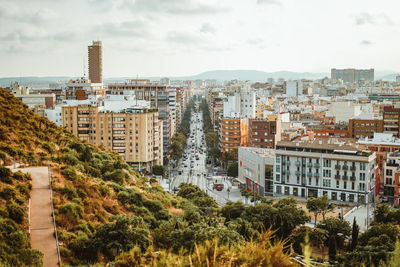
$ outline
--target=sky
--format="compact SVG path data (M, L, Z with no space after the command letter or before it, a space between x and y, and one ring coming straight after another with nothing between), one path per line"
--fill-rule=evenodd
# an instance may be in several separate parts
M251 69L270 72L283 70L302 72L329 72L332 67L341 68L350 67L400 71L400 18L398 14L400 2L395 0L215 0L28 0L0 0L0 77L25 76L82 76L87 54L87 47L94 40L101 40L103 44L103 77L178 76L193 75L206 71L222 69Z

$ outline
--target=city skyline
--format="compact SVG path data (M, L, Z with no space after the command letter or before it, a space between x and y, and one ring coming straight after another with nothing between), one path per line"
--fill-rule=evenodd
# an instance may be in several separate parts
M378 6L372 1L336 1L332 3L311 0L300 3L284 0L224 1L219 2L190 0L164 1L125 0L117 1L102 0L70 1L66 3L41 0L32 3L26 0L8 1L0 0L0 22L8 27L0 28L0 56L4 63L0 68L0 76L83 76L83 59L87 67L87 52L84 48L94 40L101 40L103 44L103 59L104 77L142 76L185 76L218 69L251 69L269 72L285 70L292 71L329 72L331 68L371 68L397 71L396 40L398 22L395 12L398 4L394 1L385 1L385 5Z

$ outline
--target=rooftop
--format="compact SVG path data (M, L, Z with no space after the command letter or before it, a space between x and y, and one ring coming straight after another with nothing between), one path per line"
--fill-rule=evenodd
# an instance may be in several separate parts
M239 147L239 149L245 150L249 152L257 154L265 158L274 158L275 156L275 151L274 149L270 149L254 147Z
M380 133L374 133L374 137L372 138L368 138L368 137L361 139L360 138L357 142L357 144L368 145L400 145L400 139L394 136L392 135L394 134Z

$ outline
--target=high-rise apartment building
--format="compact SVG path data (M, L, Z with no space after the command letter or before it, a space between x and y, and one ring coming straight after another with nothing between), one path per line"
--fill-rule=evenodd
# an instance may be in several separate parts
M143 100L150 101L152 108L158 109L159 119L163 120L162 121L163 127L163 145L164 157L168 151L170 142L171 134L171 116L169 106L169 101L168 97L167 86L163 84L158 84L152 83L148 80L129 80L128 82L118 83L112 83L108 84L107 94L114 95L123 95L133 91L135 95L137 100Z
M120 155L129 163L143 169L151 170L152 165L163 165L162 128L162 122L159 120L157 111L153 109L134 107L126 109L120 112L114 112L95 105L85 104L77 104L75 105L62 107L62 125L69 130L80 139L116 152Z
M331 71L331 79L336 80L343 80L343 82L352 83L362 81L367 81L371 82L374 81L374 69L338 69L332 68Z
M220 148L222 152L233 152L239 148L239 146L248 146L248 130L247 119L233 118L222 118L220 130L219 134L220 140Z
M89 79L91 83L102 83L102 42L100 41L93 41L92 45L88 47L88 53L89 73Z

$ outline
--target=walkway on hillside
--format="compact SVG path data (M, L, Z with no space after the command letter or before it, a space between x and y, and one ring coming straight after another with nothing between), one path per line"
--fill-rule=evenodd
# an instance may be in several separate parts
M25 173L30 173L32 177L32 183L30 215L30 235L32 248L40 251L44 254L43 261L44 266L49 267L57 266L58 260L56 241L54 234L54 230L51 206L49 180L48 167L31 167L27 168L15 169L13 171L19 170Z

